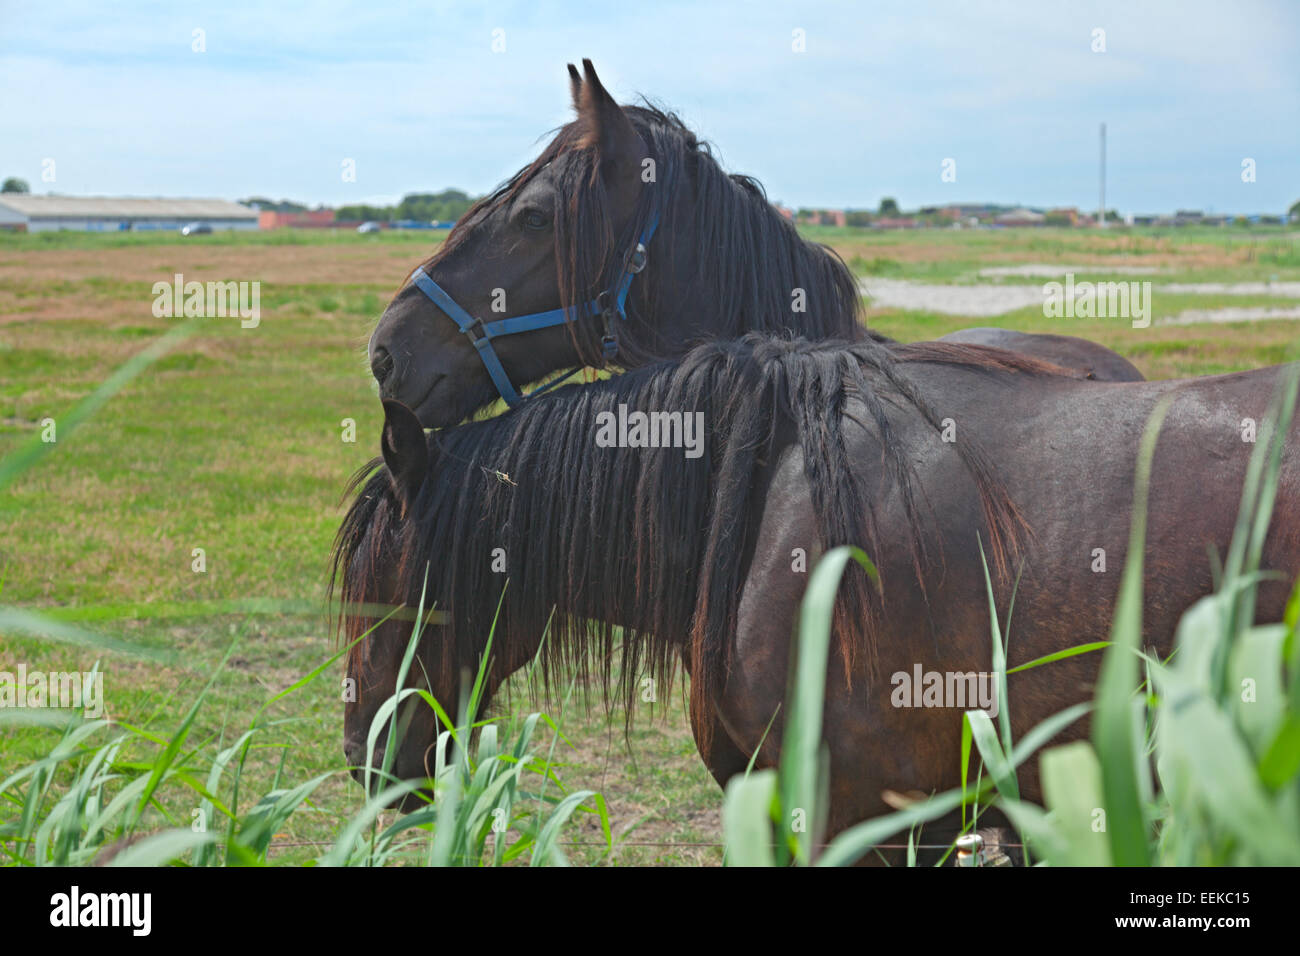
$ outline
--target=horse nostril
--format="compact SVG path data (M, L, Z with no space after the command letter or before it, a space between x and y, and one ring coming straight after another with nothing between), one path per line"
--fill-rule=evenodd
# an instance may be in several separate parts
M344 756L353 776L359 780L363 777L366 764L367 748L364 739L350 738L344 742ZM382 744L377 744L374 755L374 766L382 766L384 751Z
M394 360L386 348L380 346L375 348L371 358L371 366L372 372L378 383L382 386L394 370Z

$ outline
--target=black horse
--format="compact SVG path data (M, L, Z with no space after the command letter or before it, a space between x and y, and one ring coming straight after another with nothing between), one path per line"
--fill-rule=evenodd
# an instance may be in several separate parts
M942 791L958 783L961 706L894 706L894 675L990 672L989 613L979 541L989 556L998 607L1005 610L1019 572L1010 665L1107 637L1127 550L1137 447L1150 412L1163 396L1173 396L1152 466L1145 570L1145 639L1167 653L1179 615L1213 587L1206 547L1226 550L1252 444L1242 438L1242 419L1262 421L1280 373L1277 368L1184 381L1101 385L1007 351L939 342L890 347L874 342L808 344L748 335L594 384L561 388L496 418L426 434L412 412L390 400L382 443L385 468L366 477L337 537L334 566L350 638L375 624L357 604L416 604L424 587L447 621L426 631L410 673L454 715L461 672L477 668L504 588L488 673L488 695L542 649L543 665L610 684L614 656L630 710L640 679L653 675L667 688L678 660L691 675L690 716L702 758L721 784L756 754L758 767L776 765L782 737L781 716L763 737L785 694L793 626L810 568L826 547L863 545L880 569L878 594L859 571L845 579L835 617L838 663L829 669L824 733L830 752L830 832L884 811L883 791ZM365 737L379 706L391 695L412 624L393 618L356 646L347 663L359 693L345 712L345 753L355 767L366 765ZM1017 738L1048 715L1091 695L1099 656L1085 655L1010 676L1011 722ZM1300 431L1292 425L1262 565L1294 581L1300 567ZM438 727L433 712L419 702L407 706L408 728L392 766L400 779L424 778ZM1259 592L1259 618L1280 620L1288 586L1269 579ZM1039 801L1037 768L1021 772L1021 792Z
M500 395L514 401L517 386L578 365L634 367L679 356L706 339L736 337L751 331L799 335L810 340L882 338L862 326L859 287L847 266L825 246L806 241L767 201L759 183L748 176L726 174L703 142L674 115L648 106L618 106L586 60L584 79L570 66L576 120L563 127L535 161L467 212L438 253L422 265L389 304L370 341L370 361L383 395L409 405L428 428L454 424ZM1141 380L1140 372L1114 352L1082 339L978 329L955 333L963 342L1002 346L1106 380Z

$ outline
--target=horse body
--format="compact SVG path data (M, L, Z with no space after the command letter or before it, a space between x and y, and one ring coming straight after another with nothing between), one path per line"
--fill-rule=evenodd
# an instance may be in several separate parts
M1175 393L1153 464L1144 568L1146 642L1167 655L1180 615L1213 587L1206 545L1223 555L1231 538L1245 469L1254 445L1242 440L1242 418L1263 420L1276 369L1190 381L1106 386L1007 373L982 374L960 366L909 365L909 375L957 408L956 433L979 436L1003 467L1004 486L1031 530L1022 550L1023 568L1010 625L1010 667L1079 644L1107 640L1127 551L1137 450L1148 415L1163 394ZM909 556L888 548L873 555L885 583L884 612L872 642L880 658L875 678L847 684L840 668L828 672L826 735L831 761L831 832L888 809L881 796L886 790L938 792L958 783L961 708L894 707L889 679L893 674L987 672L991 669L988 602L979 552L979 496L964 469L915 415L892 415L898 440L911 449L924 495L935 511L925 530L931 552L941 557L927 601L911 582ZM733 668L713 705L725 741L712 745L713 770L719 778L743 770L772 717L772 702L783 699L792 623L802 592L802 577L791 573L791 552L810 548L813 500L797 446L786 447L769 477L738 621ZM1099 657L1089 654L1009 677L1010 717L1016 738L1064 706L1091 697ZM1289 582L1300 575L1300 435L1293 425L1263 567L1282 571ZM877 471L870 497L881 510L879 538L904 539L910 524L886 478ZM1273 580L1260 587L1260 620L1280 620L1289 584ZM865 465L881 457L877 435L856 431L852 458ZM760 752L758 765L775 766L780 746L780 717ZM1022 792L1041 803L1036 761L1020 770ZM1005 619L1010 591L1005 576L995 589L1001 619ZM1082 722L1062 738L1082 735Z
M1047 333L1028 333L993 327L979 327L959 330L941 337L938 341L990 346L1009 350L1067 368L1080 370L1090 379L1109 382L1143 381L1144 377L1131 362L1114 352L1083 338Z
M1127 548L1137 449L1149 413L1163 394L1175 393L1154 461L1145 565L1147 641L1167 653L1179 614L1212 587L1205 546L1227 549L1251 444L1242 440L1242 419L1263 421L1277 369L1180 382L1099 385L1058 374L994 350L932 345L892 350L875 343L816 346L749 338L700 348L684 360L557 392L506 416L425 436L409 410L389 402L384 444L387 469L370 480L341 530L337 558L345 601L415 603L424 587L451 621L425 636L418 669L450 712L461 670L477 666L506 576L489 571L491 549L504 548L509 576L489 676L489 692L536 654L547 621L546 666L588 668L608 685L614 645L622 647L622 689L628 697L645 674L669 679L679 659L692 674L691 718L702 756L719 783L741 770L757 749L759 766L775 764L782 738L779 714L761 751L758 744L785 694L792 629L807 577L791 559L801 548L810 565L827 546L862 545L881 569L882 594L871 595L863 575L845 578L835 623L841 655L829 667L825 733L831 756L831 832L884 810L884 790L935 792L957 783L960 707L895 707L891 675L924 671L991 671L989 612L978 543L988 552L998 610L1005 612L1017 570L1022 570L1010 632L1010 665L1107 636ZM596 416L622 403L636 409L705 411L709 450L695 462L673 448L595 448ZM1017 737L1055 711L1090 695L1099 657L1094 653L1011 676L1011 720ZM349 759L363 765L365 733L378 706L390 693L410 626L390 620L349 661L362 693L346 714ZM1300 454L1293 426L1263 563L1293 579L1300 571ZM395 767L398 776L419 777L436 727L426 707L412 722ZM1261 587L1260 618L1279 619L1286 586L1271 581ZM1039 799L1036 769L1021 773L1025 795ZM359 617L348 621L354 636L371 622Z

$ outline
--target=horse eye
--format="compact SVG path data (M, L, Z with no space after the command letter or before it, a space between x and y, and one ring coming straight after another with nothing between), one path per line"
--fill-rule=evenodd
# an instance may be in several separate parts
M536 210L527 210L522 219L523 224L527 229L538 230L545 229L549 224L549 219L543 212Z

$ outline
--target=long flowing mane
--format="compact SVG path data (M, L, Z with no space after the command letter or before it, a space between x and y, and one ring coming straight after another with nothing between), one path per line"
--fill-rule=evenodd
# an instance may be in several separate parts
M660 209L659 242L653 245L651 272L662 269L665 254L694 265L689 302L654 278L634 286L628 309L629 321L620 330L621 351L627 365L642 365L680 355L689 343L663 338L656 324L644 319L707 308L713 336L733 339L748 332L803 336L813 340L877 338L861 325L861 297L852 272L833 249L807 240L768 201L760 182L746 175L726 173L707 142L699 139L675 114L647 103L622 107L654 159L655 181L642 188L638 207L622 234L616 235L599 181L598 158L581 120L563 126L536 159L471 208L450 233L444 246L424 266L430 268L462 242L484 215L510 202L543 168L556 164L558 194L566 198L555 211L557 267L563 307L571 310L611 284L653 210ZM600 365L597 332L569 322L575 345L588 364Z
M698 347L680 361L660 363L598 383L564 388L502 416L429 434L430 474L404 514L385 469L368 466L353 481L360 489L335 540L331 593L337 585L347 638L359 637L365 620L347 614L350 606L394 601L376 582L397 576L397 599L414 605L424 584L449 621L432 635L444 674L475 668L505 587L493 653L536 637L550 621L540 663L545 679L560 671L598 678L610 690L615 644L621 659L619 689L630 705L640 677L651 674L670 690L677 660L685 652L691 665L693 710L708 700L727 671L753 523L748 521L758 469L773 458L782 428L801 448L821 545L855 544L876 555L885 547L908 547L921 581L928 562L912 469L885 411L901 397L939 431L940 422L900 369L910 361L944 362L992 371L1058 375L1061 370L997 350L935 343L891 349L870 341L818 344L752 335ZM600 414L619 408L704 413L705 437L701 457L688 459L680 448L600 449L593 440ZM914 532L909 543L878 540L871 495L847 450L846 421L875 431ZM995 566L1004 574L1024 524L976 442L954 445L978 488ZM859 571L844 580L836 611L836 638L848 674L860 652L874 668L872 633L883 600ZM492 571L496 548L505 549L507 574Z

